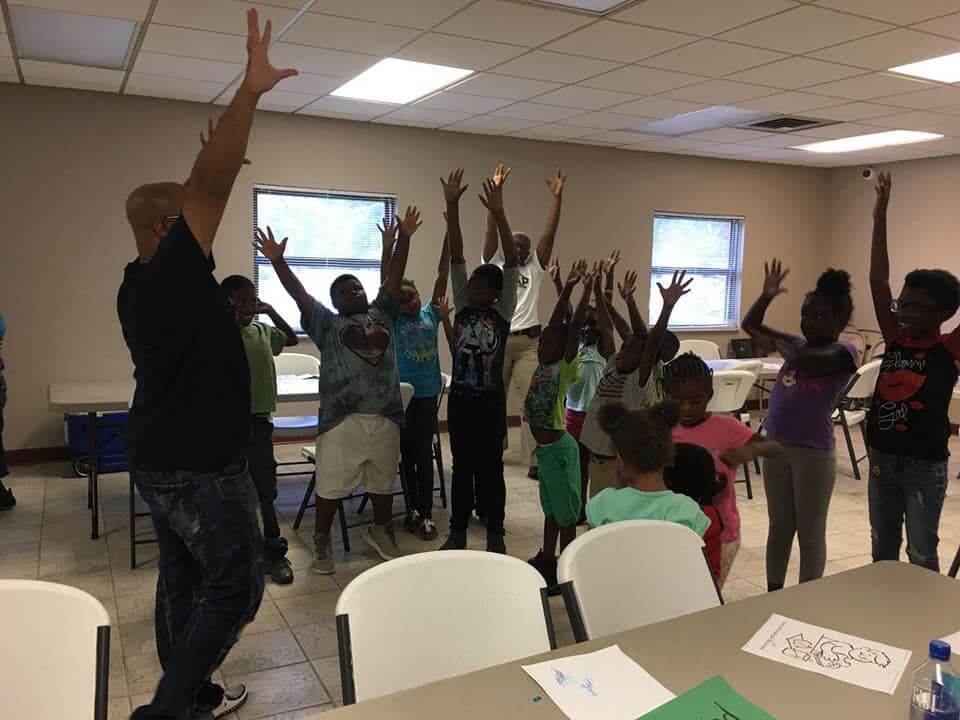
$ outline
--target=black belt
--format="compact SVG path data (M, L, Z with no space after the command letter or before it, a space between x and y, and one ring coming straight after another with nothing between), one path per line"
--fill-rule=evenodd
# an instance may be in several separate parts
M521 330L509 332L510 336L523 336L532 339L537 338L541 335L542 327L540 324Z

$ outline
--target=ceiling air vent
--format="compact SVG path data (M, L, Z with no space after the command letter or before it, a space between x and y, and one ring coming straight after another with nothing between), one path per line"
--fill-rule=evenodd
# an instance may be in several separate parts
M734 126L743 129L777 133L788 133L836 124L836 121L802 117L788 116L779 116L762 120Z

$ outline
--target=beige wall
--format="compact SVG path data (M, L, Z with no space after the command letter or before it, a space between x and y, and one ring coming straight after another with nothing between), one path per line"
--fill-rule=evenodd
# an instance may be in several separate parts
M640 297L646 297L653 211L658 210L745 215L746 219L744 303L760 292L762 259L776 254L792 267L791 287L797 288L771 310L770 322L787 327L797 326L800 297L823 265L820 249L826 234L825 170L631 152L581 145L548 143L267 113L257 115L249 151L253 166L242 171L219 233L216 248L219 277L232 272L251 273L252 187L254 183L397 192L401 203L419 203L427 220L412 249L408 275L428 288L435 272L442 200L438 177L456 165L464 165L471 188L464 200L464 225L469 256L479 257L482 212L475 195L483 175L501 158L514 168L505 200L513 228L536 234L542 226L549 199L542 181L560 164L570 173L558 248L565 260L581 254L596 258L622 247L625 267L641 271ZM4 441L9 449L49 446L62 443L61 421L46 409L46 388L49 381L117 378L132 370L115 315L115 299L124 266L136 253L123 216L123 199L134 186L147 181L185 178L199 145L198 136L213 108L199 104L0 84L0 195L4 207L0 281L0 308L9 325L5 355L10 395ZM548 289L541 300L545 313L553 299ZM908 205L898 197L896 209ZM728 334L717 338L724 347Z
M960 199L957 183L960 172L960 157L955 156L877 165L876 168L892 172L893 186L888 215L888 238L892 290L896 297L906 273L917 268L930 267L947 269L960 277L960 248L958 244L958 203ZM829 221L827 262L850 271L855 284L856 324L873 329L877 327L869 287L869 257L872 227L872 211L875 198L873 182L862 179L860 167L831 169L828 184Z

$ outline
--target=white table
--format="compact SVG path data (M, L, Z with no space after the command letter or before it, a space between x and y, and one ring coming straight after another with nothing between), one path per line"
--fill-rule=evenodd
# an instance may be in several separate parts
M88 477L88 506L91 511L91 539L99 538L100 524L98 494L98 462L97 431L98 413L128 410L135 388L133 379L110 381L79 381L51 383L48 387L48 408L54 413L85 413L88 419L87 428L90 458ZM299 376L281 376L278 380L278 403L319 401L318 378L306 378Z

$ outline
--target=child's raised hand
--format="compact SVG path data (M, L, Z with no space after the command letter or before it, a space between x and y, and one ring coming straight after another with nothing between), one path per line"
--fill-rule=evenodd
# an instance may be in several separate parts
M546 269L547 272L551 278L555 282L560 279L560 266L559 257L555 257L551 262Z
M686 275L686 271L674 272L670 285L666 288L658 282L657 284L663 299L664 305L674 306L682 296L690 292L688 288L694 279L685 280Z
M767 299L771 300L781 294L788 292L786 288L782 287L782 283L789 273L789 269L784 269L781 261L775 258L770 263L765 262L764 268L765 274L762 293Z
M441 318L444 320L449 320L451 313L451 308L448 300L446 296L442 296L435 299L435 305Z
M440 179L443 189L445 200L447 204L458 202L460 198L470 185L462 185L463 168L459 168L451 172L446 180L442 177Z
M876 195L875 213L885 213L889 202L892 183L891 174L889 173L880 172L877 179L877 183L875 187Z
M503 212L502 183L498 184L492 179L484 180L483 187L484 194L478 196L481 202L491 213Z
M491 181L498 187L504 184L511 171L511 168L506 168L503 163L498 163L491 177Z
M621 297L625 302L632 298L636 291L636 284L638 276L635 271L628 271L625 275L623 282L618 284L618 290Z
M416 206L408 206L402 219L398 215L396 221L398 228L399 234L409 239L419 228L422 224L420 217L420 212Z
M565 284L571 285L575 285L588 274L587 262L581 259L577 261L572 265Z
M398 227L397 221L391 221L390 218L384 218L382 226L378 224L377 227L381 234L382 245L384 249L392 249L396 239Z
M556 177L552 179L545 179L545 183L553 196L558 197L562 195L563 189L567 176L562 170L558 168Z
M616 266L619 262L621 258L620 250L615 250L608 259L604 260L602 264L604 274L608 277L612 276Z
M260 227L255 230L255 240L253 244L255 248L259 252L272 262L282 259L289 238L285 237L278 243L275 239L272 230L268 225L266 235Z

